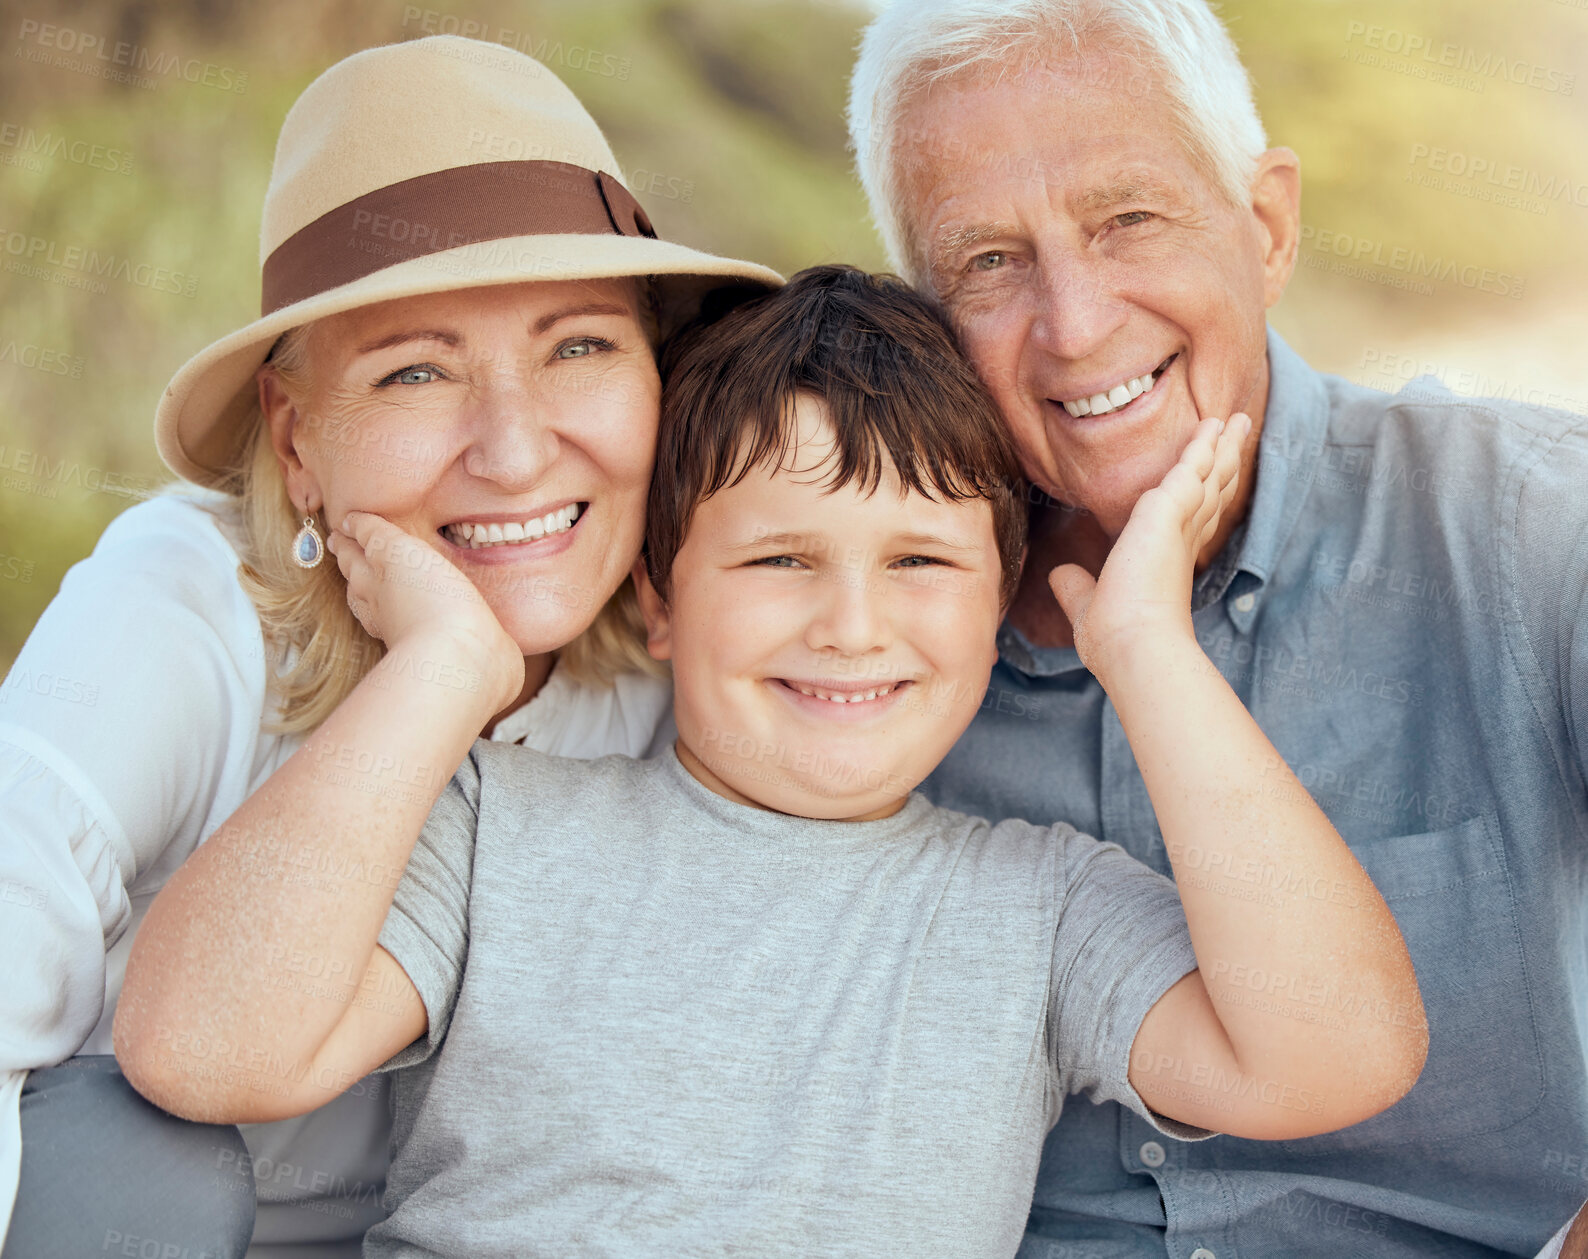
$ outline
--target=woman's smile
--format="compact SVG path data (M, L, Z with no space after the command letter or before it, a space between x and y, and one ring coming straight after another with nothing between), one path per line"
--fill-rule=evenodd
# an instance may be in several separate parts
M448 557L460 565L500 565L543 560L563 554L577 544L587 530L581 529L590 514L590 501L570 501L546 511L532 509L519 513L479 513L441 527L436 533Z

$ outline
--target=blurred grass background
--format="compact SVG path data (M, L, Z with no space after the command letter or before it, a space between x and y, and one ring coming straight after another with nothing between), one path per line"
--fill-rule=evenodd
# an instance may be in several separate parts
M0 671L6 669L68 566L87 553L107 521L165 478L149 435L154 404L168 376L190 354L257 311L257 219L281 118L300 90L331 62L363 47L461 27L541 57L572 86L602 124L662 235L792 271L821 260L884 265L849 166L842 113L853 47L871 11L857 0L468 0L280 0L266 7L204 0L0 0ZM1302 153L1307 225L1378 245L1384 258L1400 247L1522 280L1519 300L1436 281L1428 294L1370 280L1303 265L1273 322L1314 365L1393 390L1416 368L1435 368L1463 392L1519 393L1586 410L1588 311L1588 83L1588 0L1227 0L1222 9L1252 71L1271 140ZM185 277L191 296L112 278L94 293L19 269L15 242L35 239L107 253ZM1471 195L1493 185L1423 186L1431 151L1441 148L1522 171L1557 194L1519 207ZM1396 35L1456 45L1469 65L1537 66L1564 93L1468 71L1482 91L1417 76L1433 64L1388 56ZM196 68L197 83L174 72L147 74L147 85L115 83L84 68L104 64L82 40L134 44L161 63ZM1315 265L1337 256L1310 248Z

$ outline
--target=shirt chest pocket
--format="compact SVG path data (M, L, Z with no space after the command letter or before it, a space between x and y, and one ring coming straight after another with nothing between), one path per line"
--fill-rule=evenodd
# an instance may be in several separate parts
M1373 840L1353 845L1353 851L1386 900L1403 933L1416 970L1429 1026L1429 1055L1417 1085L1394 1107L1374 1118L1337 1133L1285 1145L1296 1153L1317 1154L1491 1133L1523 1121L1543 1100L1542 1062L1519 933L1516 906L1496 817L1484 814L1448 830Z

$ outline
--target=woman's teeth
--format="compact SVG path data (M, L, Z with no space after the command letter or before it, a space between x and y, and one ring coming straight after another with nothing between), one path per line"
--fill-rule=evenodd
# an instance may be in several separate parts
M467 549L473 549L535 540L568 530L581 514L581 505L575 503L541 517L518 522L479 524L468 522L447 525L442 530L443 535L454 544Z
M1123 407L1151 390L1158 379L1173 360L1172 356L1151 373L1124 382L1103 393L1071 401L1062 401L1062 405L1071 417L1076 418L1105 415Z
M835 692L795 682L788 682L791 688L806 696L835 703L858 703L876 699L888 695L902 683L896 682L870 690L858 692Z

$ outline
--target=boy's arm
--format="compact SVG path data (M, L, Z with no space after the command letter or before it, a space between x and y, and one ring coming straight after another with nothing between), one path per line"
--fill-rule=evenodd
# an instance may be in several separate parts
M522 658L470 583L433 551L375 517L356 516L356 539L333 535L361 618L384 621L393 632L387 655L301 748L180 867L150 908L131 953L113 1032L117 1056L134 1087L167 1110L200 1121L256 1122L299 1114L323 1104L425 1032L428 1017L414 984L377 941L416 839L432 807L480 730L522 685ZM429 569L424 589L403 576ZM382 994L379 1000L358 1000L360 991Z
M1192 564L1233 493L1245 418L1236 418L1217 439L1218 421L1208 421L1161 487L1143 496L1097 582L1075 568L1056 570L1051 584L1075 627L1077 648L1114 703L1156 810L1200 968L1177 983L1153 1007L1139 1028L1131 1054L1130 1083L1155 1111L1184 1123L1254 1139L1295 1139L1355 1124L1392 1105L1414 1084L1426 1057L1427 1032L1415 976L1397 925L1371 880L1196 642L1189 613ZM1281 975L1285 989L1315 994L1328 1019L1312 1023L1261 990ZM1265 892L1252 900L1241 895L1255 886Z

